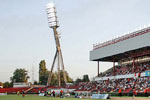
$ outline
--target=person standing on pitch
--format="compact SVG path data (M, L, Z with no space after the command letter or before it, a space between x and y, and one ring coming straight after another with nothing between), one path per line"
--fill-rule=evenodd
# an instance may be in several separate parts
M26 96L25 95L24 89L22 92L22 97Z
M53 97L55 97L55 91L53 89L52 95L53 93Z
M64 97L63 96L63 90L60 90L60 98Z
M20 91L17 91L17 95L19 96L20 95Z

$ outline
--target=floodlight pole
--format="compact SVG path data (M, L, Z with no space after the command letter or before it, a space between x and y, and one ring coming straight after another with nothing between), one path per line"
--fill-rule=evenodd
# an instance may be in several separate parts
M56 46L56 51L53 61L49 75L48 79L47 86L51 85L52 78L53 74L53 70L56 63L57 61L58 73L58 86L61 86L61 82L60 69L60 65L62 68L64 81L66 85L67 80L66 75L66 74L64 66L63 58L60 45L58 31L57 33L57 29L59 26L57 24L57 18L55 9L54 4L53 5L52 3L48 5L47 8L48 19L50 28L52 28L54 33L54 35Z
M51 81L52 77L52 74L55 62L56 62L56 58L57 58L58 68L58 83L59 81L58 86L61 86L60 72L60 65L61 65L63 73L64 81L66 85L67 79L66 78L66 74L64 66L62 54L59 40L59 37L56 28L57 30L57 26L56 26L52 28L54 29L53 30L55 39L56 47L56 51L52 65L51 70L49 76L47 85L50 85L52 80Z

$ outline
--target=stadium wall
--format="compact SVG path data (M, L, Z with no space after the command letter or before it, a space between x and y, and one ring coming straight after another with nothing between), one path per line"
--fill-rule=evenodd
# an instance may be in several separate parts
M133 74L121 75L114 76L104 77L98 77L94 78L94 81L109 80L108 79L112 80L113 79L118 79L131 78L138 78L138 73L135 74L137 75ZM146 72L141 73L141 77L146 77L147 76L146 73L148 71L144 71Z

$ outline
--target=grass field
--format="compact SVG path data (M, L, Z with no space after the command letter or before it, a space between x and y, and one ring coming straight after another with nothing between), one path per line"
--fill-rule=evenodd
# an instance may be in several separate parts
M56 98L52 97L40 97L37 95L27 95L24 97L23 98L20 94L20 96L14 95L6 95L4 96L0 96L0 100L93 100L93 99L87 99L83 98L85 99L73 98L64 98L54 97ZM111 99L110 100L134 100L132 98L133 97L111 97ZM134 99L135 100L150 100L150 97L140 97L142 98L138 97ZM105 100L103 99L97 99L99 100ZM95 98L94 100L97 100Z
M23 98L20 94L20 96L14 95L3 95L5 96L0 96L0 100L79 100L76 98L64 98L54 97L56 98L52 97L42 97L35 95L27 95L24 97ZM91 99L81 99L84 100L93 100ZM100 100L100 99L99 98L99 100Z

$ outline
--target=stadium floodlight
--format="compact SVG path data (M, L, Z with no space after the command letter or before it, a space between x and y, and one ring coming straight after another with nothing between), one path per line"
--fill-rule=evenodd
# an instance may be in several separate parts
M48 3L46 6L47 15L48 19L48 23L50 28L58 27L58 23L56 13L56 9L54 5L54 3Z
M58 31L57 33L58 23L56 13L56 9L53 3L48 3L46 6L46 10L47 14L49 27L53 29L55 39L56 47L56 51L53 62L51 68L48 79L47 85L50 85L52 80L53 72L52 74L55 65L57 64L58 70L58 85L61 86L61 82L60 71L60 67L62 67L63 74L64 78L64 82L67 83L66 73L65 70L64 66L62 53L61 50L59 38L60 38Z

